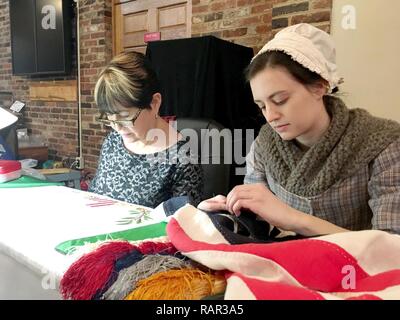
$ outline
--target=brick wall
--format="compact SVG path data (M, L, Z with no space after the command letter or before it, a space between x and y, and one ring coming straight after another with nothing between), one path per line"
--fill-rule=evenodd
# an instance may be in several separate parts
M7 0L0 0L0 95L0 104L3 104L3 101L8 100L7 94L10 93L11 94L12 87L11 78L11 68L12 70L11 61L10 33L9 19L8 17L9 13L8 2Z
M112 8L111 0L80 0L80 22L81 66L82 120L83 144L83 154L85 161L85 168L94 169L97 167L97 161L101 146L101 143L106 133L99 124L96 123L94 119L98 111L93 99L94 88L98 75L100 71L112 57L112 20L111 16Z
M280 0L192 0L193 5L192 28L192 36L211 35L243 45L251 47L257 52L276 32L285 27L302 22L311 23L326 31L329 31L332 0L290 0L288 1Z
M12 76L10 27L9 14L9 6L7 0L0 0L0 96L6 96L8 92L14 100L24 101L26 104L24 111L24 121L28 128L31 134L43 136L48 144L50 156L56 157L60 154L76 157L77 135L77 114L76 103L66 102L48 102L30 101L29 94L29 90L30 84L40 81L76 79L76 56L73 57L73 66L71 75L65 77L55 76L48 77L42 76ZM4 105L8 106L10 101L0 101ZM76 51L75 46L71 50Z
M257 50L279 30L284 27L303 21L314 24L329 32L330 17L332 0L287 1L277 0L193 0L192 31L193 36L206 35L210 34L240 44L251 47ZM29 85L35 81L47 80L76 79L76 55L73 56L73 70L68 77L57 77L13 76L11 64L10 29L8 0L0 0L0 105L3 98L12 92L14 98L26 102L25 115L25 121L31 133L42 135L48 144L51 158L60 160L66 157L76 157L78 153L78 108L76 102L49 102L31 101L29 97ZM96 168L102 140L106 133L94 120L97 110L93 98L93 89L100 69L108 62L112 55L112 41L111 0L80 0L80 47L82 104L83 152L86 168L91 169ZM77 51L74 46L73 52Z
M9 10L8 0L0 0L0 104L8 106L9 102L5 101L11 93L14 99L24 101L26 105L24 112L24 120L31 134L39 134L44 137L49 147L49 154L52 159L61 160L67 157L75 158L78 154L78 111L77 102L53 102L31 101L29 95L29 84L39 81L77 79L76 48L73 44L73 66L71 74L65 77L23 76L12 76ZM97 75L100 70L112 56L111 15L111 0L80 0L81 70L83 148L85 164L88 168L96 168L98 155L100 151L100 145L105 133L93 120L97 110L93 100L93 90ZM75 45L76 30L74 30L72 41ZM73 25L77 24L75 19Z

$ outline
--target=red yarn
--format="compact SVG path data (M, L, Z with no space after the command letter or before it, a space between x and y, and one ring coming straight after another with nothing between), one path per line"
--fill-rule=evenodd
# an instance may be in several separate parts
M155 242L148 241L140 244L137 249L144 255L149 254L162 253L160 252L172 255L176 253L177 249L174 247L172 243L168 242L169 243Z
M64 299L83 300L90 300L105 284L109 278L115 263L119 258L137 248L128 242L124 241L106 243L95 250L83 256L71 265L63 277L60 284L60 291Z

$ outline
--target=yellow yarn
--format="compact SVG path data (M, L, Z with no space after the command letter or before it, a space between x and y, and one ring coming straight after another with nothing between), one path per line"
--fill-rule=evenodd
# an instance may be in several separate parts
M226 282L224 277L220 275L210 273L206 273L198 269L190 268L184 268L186 269L174 270L170 270L157 273L145 279L139 281L135 290L130 293L124 300L196 300L201 299L207 296L218 294L224 292L226 287Z

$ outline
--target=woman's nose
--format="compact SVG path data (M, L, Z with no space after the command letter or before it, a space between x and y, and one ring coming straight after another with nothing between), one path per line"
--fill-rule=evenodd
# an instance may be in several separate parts
M266 107L265 110L264 115L268 123L272 123L274 121L278 120L280 117L280 113L275 110L275 109L270 107Z

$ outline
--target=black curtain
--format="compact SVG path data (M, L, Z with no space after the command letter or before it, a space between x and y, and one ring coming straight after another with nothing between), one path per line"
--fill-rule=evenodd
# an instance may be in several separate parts
M160 116L169 116L203 118L213 119L228 129L254 129L256 137L261 126L265 122L258 108L254 103L249 84L245 80L244 71L254 55L252 49L210 36L152 42L148 43L146 54L155 70L160 81L163 102L160 109ZM245 166L234 162L231 168L230 187L243 183L243 176L236 174L236 168ZM242 155L246 155L245 134L243 131L242 138Z
M251 128L258 130L263 122L257 107L254 103L249 85L245 82L244 71L254 54L252 49L210 36L205 37L149 42L146 53L160 80L163 100L159 115L166 116L211 118L228 128L232 129L236 128L240 129Z

